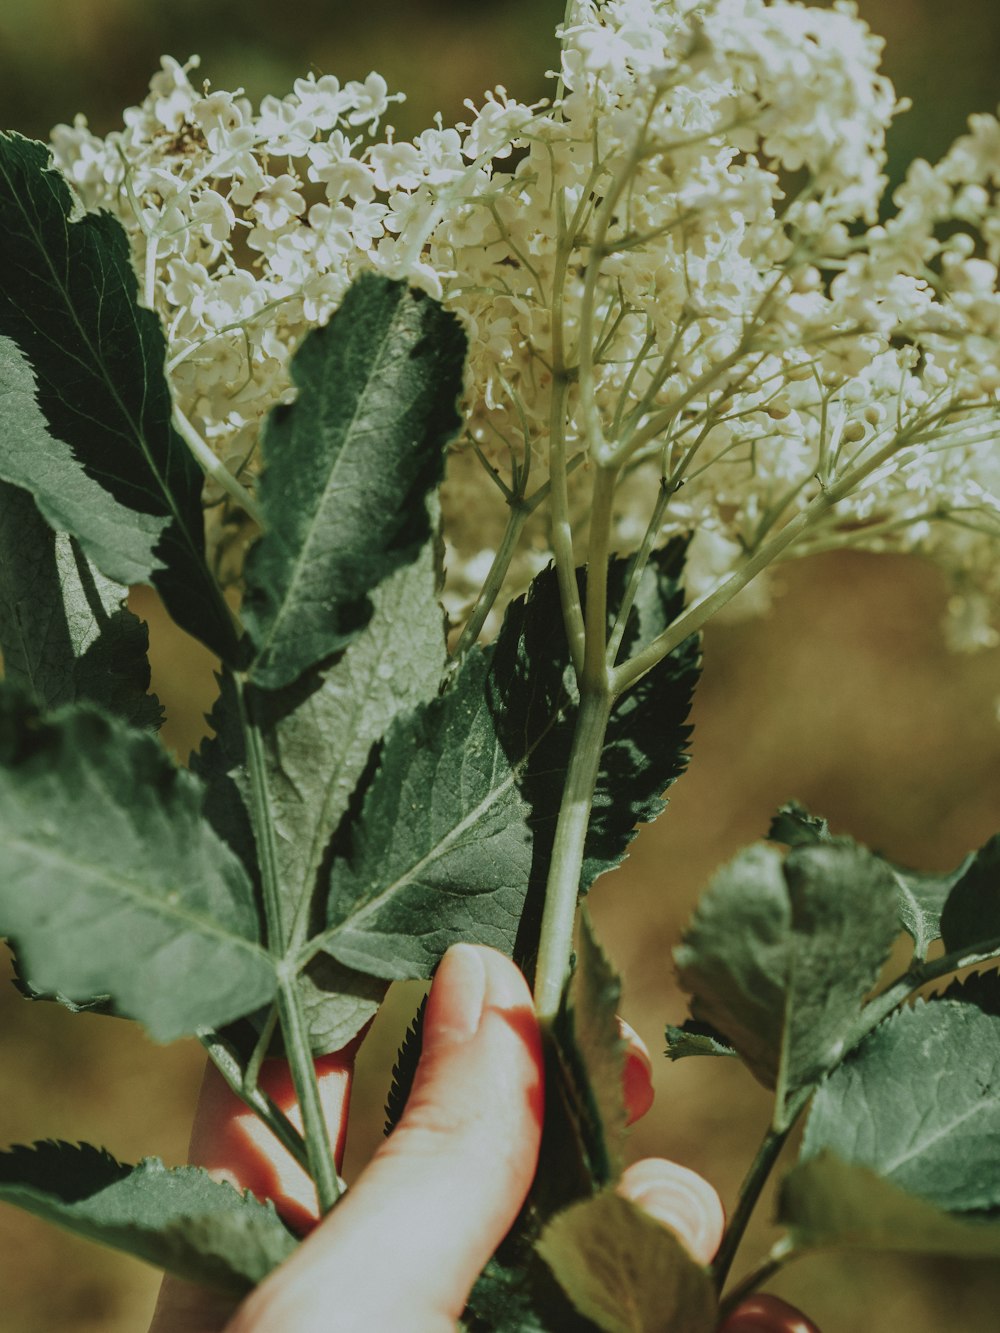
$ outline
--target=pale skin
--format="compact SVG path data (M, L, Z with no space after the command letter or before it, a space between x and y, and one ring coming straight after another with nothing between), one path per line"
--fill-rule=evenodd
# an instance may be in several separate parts
M149 1333L366 1333L390 1329L408 1333L453 1333L476 1277L514 1220L530 1186L538 1158L544 1095L541 1043L527 983L509 959L491 949L462 944L448 951L438 969L427 1004L421 1062L403 1118L338 1206L317 1226L311 1187L303 1172L210 1069L205 1079L192 1135L191 1159L240 1187L271 1198L290 1225L310 1233L295 1254L240 1304L175 1279L165 1278ZM646 1159L627 1168L618 1189L679 1235L697 1260L708 1264L721 1238L725 1218L717 1193L699 1175L664 1159ZM720 1333L817 1333L803 1315L771 1297L756 1297L730 1316ZM342 1150L355 1045L318 1063L317 1068L332 1141ZM652 1102L649 1059L639 1039L623 1027L629 1046L624 1089L631 1120L640 1117ZM295 1109L287 1066L276 1060L265 1064L261 1079L272 1096L294 1117Z

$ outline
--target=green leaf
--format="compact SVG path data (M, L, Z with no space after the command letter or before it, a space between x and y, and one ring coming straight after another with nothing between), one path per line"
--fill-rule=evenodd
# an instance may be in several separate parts
M699 636L691 636L652 669L615 704L610 717L594 796L580 885L586 890L600 874L620 864L640 824L652 822L667 808L663 793L683 773L688 763L687 746L693 729L686 724L700 672L701 657ZM643 646L677 617L686 599L680 578L688 542L680 537L652 554L641 581L623 647L626 652ZM618 586L623 583L628 561L612 561L609 572L609 597L614 605Z
M781 1182L778 1206L778 1220L790 1229L791 1256L836 1246L974 1259L1000 1259L1000 1219L969 1219L944 1212L932 1204L905 1192L897 1185L861 1165L845 1163L827 1151L797 1165Z
M503 751L489 705L487 658L476 650L469 655L451 690L391 729L383 747L380 768L369 789L353 833L351 859L334 862L331 878L328 931L321 937L322 945L347 966L391 979L428 976L449 945L462 939L512 951L531 866L530 806L519 790L517 766ZM521 763L525 762L537 737L528 734Z
M811 815L803 805L796 801L790 801L781 807L772 820L767 836L769 840L783 843L790 847L811 845L832 840L828 823L824 818Z
M724 1057L735 1057L738 1053L709 1025L688 1019L679 1027L667 1024L665 1031L667 1046L665 1053L672 1061L695 1056Z
M626 1109L624 1097L624 1065L626 1045L620 1034L617 1019L622 984L596 939L588 914L584 910L580 915L575 966L553 1032L557 1044L573 1116L585 1150L589 1174L598 1186L614 1182L623 1170L626 1133Z
M710 1333L715 1326L716 1303L710 1279L672 1233L631 1202L607 1190L564 1211L548 1224L536 1247L575 1306L605 1333Z
M780 1108L798 1091L813 1083L842 1056L846 1031L878 977L898 929L894 881L883 863L847 839L795 846L784 859L774 847L762 844L742 852L715 877L675 953L681 985L692 994L692 1016L714 1026L728 1039L760 1080L778 1088Z
M0 639L6 680L30 691L46 709L78 701L93 701L137 726L157 728L163 717L158 700L149 694L148 634L145 625L125 607L126 588L110 581L93 568L74 539L53 532L42 519L29 493L0 481Z
M955 871L944 873L914 871L880 858L895 878L897 890L897 910L901 926L913 938L915 960L925 961L929 947L940 937L941 913L949 892L968 867L971 859L967 858ZM833 841L827 820L811 815L799 802L792 801L783 806L772 821L768 834L769 839L791 846L800 846Z
M309 911L321 868L329 861L330 845L371 762L374 748L398 717L436 698L447 659L444 614L439 602L435 554L431 543L426 543L413 562L395 570L372 594L372 615L365 627L331 666L302 678L294 688L256 696L257 714L265 739L268 791L282 887L282 907L284 927L292 931L300 914Z
M1000 939L1000 834L992 838L957 871L941 915L940 931L946 951L973 949L978 945Z
M469 651L445 694L398 720L388 734L345 855L331 870L328 930L315 941L346 964L390 979L427 976L448 946L459 940L491 944L529 964L537 941L538 906L547 871L570 746L576 699L570 682L555 574L549 569L535 579L527 597L511 604L494 648ZM650 791L663 791L678 770L678 717L687 711L696 666L685 660L685 668L651 672L650 691L659 690L657 716L628 708L613 724L610 746L629 747L633 762L616 766L620 804L596 810L588 836L582 890L596 874L619 863L634 834L634 821L650 808ZM602 763L603 782L610 783L609 768Z
M548 1268L529 1245L519 1243L513 1246L509 1239L488 1263L473 1288L460 1327L471 1333L562 1333L594 1333L597 1326L576 1311Z
M0 233L4 238L4 262L0 278L0 334L15 341L38 381L36 405L24 363L12 356L9 342L0 349L0 390L6 409L0 460L0 477L32 491L51 525L78 538L87 555L108 576L119 582L152 581L174 619L225 659L232 660L236 644L231 618L204 561L201 471L172 425L172 400L164 372L166 344L158 316L138 305L138 288L125 231L109 213L75 216L77 209L65 180L52 168L47 146L9 134L0 136ZM115 504L97 500L96 491L102 487Z
M394 569L411 562L430 537L426 499L443 477L445 446L460 424L455 402L461 390L466 340L457 319L424 293L380 276L366 275L355 281L329 324L309 333L291 362L291 375L298 392L295 403L274 409L263 433L264 472L259 493L267 530L248 557L244 618L258 651L251 677L268 690L292 683L304 670L342 648L363 627L370 613L368 594Z
M78 1003L100 995L112 995L117 1013L140 1020L157 1040L165 1041L230 1021L265 1004L276 992L273 964L257 942L259 927L251 884L242 865L200 816L201 784L174 765L156 740L86 706L66 709L45 721L8 686L0 692L0 932L13 941L27 982L37 990L62 994Z
M1000 983L995 974L968 987L955 987L944 997L901 1010L877 1027L822 1084L813 1100L801 1151L806 1160L825 1150L848 1162L868 1167L905 1190L951 1212L1000 1208L1000 1176L992 1168L1000 1135Z
M386 1097L384 1134L388 1136L400 1121L413 1085L423 1046L423 1026L426 1004L425 995L405 1033L392 1069L390 1086Z
M67 442L54 438L38 401L38 387L30 364L12 339L0 334L0 398L3 426L0 436L0 478L34 494L38 509L53 529L75 534L90 559L106 576L124 585L147 582L161 563L155 551L169 519L129 509L86 472Z
M930 945L940 938L943 909L956 882L962 878L972 859L968 856L956 870L944 873L920 872L889 864L897 883L899 916L903 927L913 940L915 959L925 961Z
M49 1141L0 1153L0 1199L89 1239L117 1248L188 1280L207 1284L240 1295L258 1283L294 1251L297 1244L272 1207L211 1178L205 1170L194 1167L166 1168L158 1159L148 1158L134 1166L122 1164L104 1150L88 1145Z
M680 984L692 994L691 1009L696 1020L713 1025L729 1040L757 1077L771 1087L777 1080L786 1010L791 939L791 907L783 871L783 858L773 847L758 845L745 850L717 873L702 897L674 955Z

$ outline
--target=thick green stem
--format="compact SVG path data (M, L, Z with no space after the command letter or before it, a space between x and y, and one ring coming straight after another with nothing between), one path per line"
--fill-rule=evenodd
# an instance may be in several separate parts
M740 1189L737 1205L728 1223L724 1237L711 1268L716 1291L721 1292L737 1250L761 1192L783 1146L790 1130L790 1126L779 1130L770 1127L762 1142Z
M557 1014L569 968L585 841L606 729L613 697L606 689L600 692L585 691L582 695L554 841L544 907L535 977L535 1002L537 1015L544 1022L550 1022Z
M268 946L277 966L279 983L277 1002L279 1019L293 1083L302 1116L309 1171L315 1185L321 1215L331 1210L340 1192L329 1131L323 1111L298 984L295 958L285 956L289 944L281 909L277 851L272 823L262 736L254 714L252 689L242 677L236 677L251 793L251 814L258 846Z
M288 975L280 977L278 999L279 1016L295 1092L302 1115L310 1174L315 1184L320 1215L328 1213L340 1195L340 1184L335 1167L332 1145L320 1097L307 1026L302 1009L295 970L290 970Z

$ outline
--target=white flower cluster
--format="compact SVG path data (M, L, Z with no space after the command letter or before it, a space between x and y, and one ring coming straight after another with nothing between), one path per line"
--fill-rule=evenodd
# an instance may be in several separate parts
M342 86L331 76L299 80L285 99L266 98L256 114L241 95L195 89L188 67L167 59L122 131L97 140L82 119L53 133L54 154L88 207L111 208L129 229L147 300L165 318L179 408L233 471L246 466L266 411L288 391L287 356L311 325L329 318L354 274L366 268L409 278L445 300L461 316L470 337L464 449L454 461L449 484L448 535L470 582L489 523L485 461L513 502L551 481L556 524L584 526L594 470L615 471L618 544L637 545L651 515L657 533L695 529L694 574L706 593L802 515L809 519L785 556L847 543L927 551L959 577L956 619L968 643L988 641L1000 489L999 124L983 115L937 167L915 163L889 222L879 223L886 130L899 105L878 67L881 47L847 0L823 10L784 0L573 0L563 27L557 94L552 104L525 106L498 89L454 129L439 124L406 143L376 136L391 99L380 76ZM536 549L548 540L539 519L531 522ZM497 537L505 510L494 490Z

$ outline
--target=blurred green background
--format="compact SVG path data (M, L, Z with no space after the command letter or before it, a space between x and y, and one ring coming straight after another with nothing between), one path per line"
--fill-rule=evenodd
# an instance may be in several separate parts
M794 795L835 825L904 862L929 869L949 867L1000 827L1000 651L959 659L945 652L938 627L948 591L935 571L914 560L852 556L819 558L781 571L782 594L766 619L709 629L692 764L658 826L642 834L627 867L597 887L591 903L605 942L626 978L626 1014L656 1054L665 1021L680 1022L684 1003L673 984L669 953L697 893L715 867L765 830L775 806ZM283 92L309 68L353 79L376 68L410 99L392 115L401 134L422 128L439 109L447 121L462 115L462 101L499 82L524 99L545 96L562 0L495 0L489 7L455 0L385 0L374 6L303 0L291 6L248 0L0 0L0 123L37 137L82 110L99 133L115 127L125 106L138 102L161 53L203 56L202 73L218 87L243 86L251 97ZM202 1058L193 1043L158 1049L128 1024L27 1004L6 983L0 989L0 1144L50 1136L99 1142L127 1161L151 1153L182 1162ZM860 11L887 38L886 69L916 105L894 129L891 173L897 180L911 156L940 154L976 109L994 109L1000 97L1000 6L993 0L865 0ZM158 1279L151 1269L58 1232L13 1209L0 1208L0 1333L144 1333ZM921 1333L997 1327L1000 1271L992 1266L832 1256L804 1263L779 1279L774 1289L805 1306L826 1333ZM747 1075L725 1062L657 1063L658 1104L634 1134L635 1155L672 1154L703 1171L730 1200L767 1119L766 1097ZM212 692L211 662L138 594L135 609L151 618L155 686L171 716L164 737L183 757L197 742ZM388 1062L415 1000L411 987L388 1004L362 1056L348 1174L364 1161L379 1133ZM748 1239L744 1260L768 1240L763 1224Z

